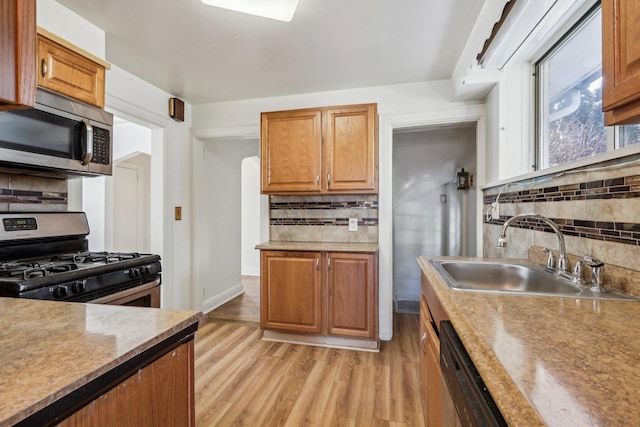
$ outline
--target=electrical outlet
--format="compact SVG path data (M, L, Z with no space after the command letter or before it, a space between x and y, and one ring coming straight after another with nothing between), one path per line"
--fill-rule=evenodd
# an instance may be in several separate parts
M358 231L358 218L349 218L349 231L353 231L354 232Z

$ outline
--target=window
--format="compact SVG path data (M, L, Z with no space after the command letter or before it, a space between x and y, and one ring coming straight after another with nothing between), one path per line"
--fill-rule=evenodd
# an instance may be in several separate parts
M538 118L537 169L543 169L571 162L640 142L640 129L639 125L610 128L604 126L604 115L602 111L602 55L601 10L599 6L591 11L536 63L537 111Z

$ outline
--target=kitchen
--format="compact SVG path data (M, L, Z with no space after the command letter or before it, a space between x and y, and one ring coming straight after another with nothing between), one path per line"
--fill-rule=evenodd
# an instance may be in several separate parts
M484 200L479 196L479 212L485 212L494 202L502 202L500 216L524 212L532 205L517 206L516 185L504 189L504 199L497 195L508 179L530 172L529 150L519 143L533 131L533 126L528 126L530 109L520 98L521 90L509 90L525 78L514 63L505 72L469 67L492 26L499 18L505 3L485 1L471 15L480 29L460 45L460 55L453 60L448 75L441 79L402 84L317 92L310 94L203 103L185 104L185 122L175 122L167 117L166 100L176 95L160 89L113 64L107 75L107 105L112 112L152 127L153 147L160 147L164 160L162 201L155 220L162 225L162 242L152 248L152 252L160 254L163 260L163 280L162 307L200 310L203 306L202 290L207 291L206 252L201 250L208 242L199 242L198 227L206 222L207 214L198 209L200 183L192 181L204 140L223 137L259 137L259 118L261 112L334 105L377 103L379 118L379 284L379 338L385 341L393 338L393 305L392 266L390 261L391 231L390 179L393 144L393 130L428 125L477 122L479 164L474 172L475 191L490 184ZM108 57L105 32L62 6L65 2L38 1L38 24L99 57ZM593 206L603 210L611 222L620 222L631 228L633 224L634 199L629 197L608 201L604 199L589 204L577 200L576 210L583 213ZM605 251L587 239L589 250L608 264L619 265L621 259L625 269L636 270L633 259L634 246L605 242ZM528 259L527 249L535 244L556 249L555 238L549 233L536 233L513 229L526 245L504 255ZM498 224L488 224L478 215L479 230L485 229L485 238L478 238L479 252L488 256L499 256L494 243L497 238ZM569 201L561 206L548 203L542 213L553 218L588 220L575 214L557 215L557 209L573 209ZM585 239L567 237L567 253L584 256ZM560 2L565 8L560 15L575 13L589 7L568 2ZM78 202L78 188L70 194L71 206ZM182 220L174 221L176 207L182 207ZM595 181L582 177L567 186ZM634 177L632 168L621 177ZM632 155L633 147L624 147L625 153ZM544 184L539 187L546 190L556 185Z

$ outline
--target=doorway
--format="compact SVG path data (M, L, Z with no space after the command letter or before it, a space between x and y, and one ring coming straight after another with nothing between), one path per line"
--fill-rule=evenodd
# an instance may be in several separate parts
M137 153L127 158L115 162L113 173L113 240L111 246L113 251L122 252L131 252L150 253L150 171L151 155L144 153Z
M476 238L476 195L474 191L456 189L456 174L463 168L474 175L477 161L476 146L476 123L462 123L454 125L438 125L397 130L393 134L393 164L392 169L393 191L393 262L394 308L396 312L418 313L421 290L420 273L415 261L418 256L476 256Z
M202 183L194 186L198 202L198 230L196 238L196 250L202 258L207 260L203 269L198 275L202 284L202 311L209 312L243 293L245 285L243 281L245 276L251 276L249 283L252 291L256 289L256 274L259 274L259 259L256 255L255 246L260 241L255 241L256 236L263 235L261 223L265 217L268 222L268 203L260 198L267 198L259 193L259 140L251 138L212 138L202 141L202 150L198 157L195 181ZM251 222L251 227L243 226L247 222ZM260 312L256 309L255 317Z

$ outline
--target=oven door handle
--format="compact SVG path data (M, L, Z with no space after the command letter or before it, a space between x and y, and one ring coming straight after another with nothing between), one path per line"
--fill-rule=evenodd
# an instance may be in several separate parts
M84 301L83 302L95 304L109 304L114 301L134 295L143 293L150 292L151 289L156 288L157 293L161 282L160 276L152 281L139 285L95 299Z
M93 156L93 128L91 124L87 119L83 119L82 122L83 131L82 144L82 148L83 152L81 162L82 165L88 165L91 160Z

